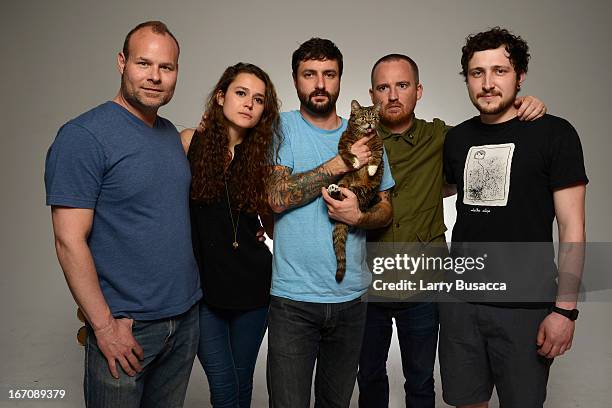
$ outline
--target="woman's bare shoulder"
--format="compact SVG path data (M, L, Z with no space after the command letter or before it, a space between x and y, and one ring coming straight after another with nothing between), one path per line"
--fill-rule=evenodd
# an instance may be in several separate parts
M196 129L194 128L186 128L180 132L181 143L182 143L185 153L187 153L189 149L190 144Z

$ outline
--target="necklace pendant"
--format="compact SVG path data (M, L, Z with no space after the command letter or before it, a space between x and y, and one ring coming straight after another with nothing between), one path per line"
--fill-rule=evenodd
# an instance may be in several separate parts
M234 241L232 245L234 250L238 248L239 245L238 242Z

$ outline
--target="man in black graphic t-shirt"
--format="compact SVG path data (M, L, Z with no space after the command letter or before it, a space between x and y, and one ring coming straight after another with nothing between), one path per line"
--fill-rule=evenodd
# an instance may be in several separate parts
M584 203L586 178L580 141L575 130L566 120L548 114L532 123L518 120L513 102L527 71L529 56L527 42L503 29L495 28L469 37L463 49L462 66L470 99L481 114L448 131L444 149L444 170L447 183L457 185L457 218L452 237L454 253L465 254L466 248L488 248L487 271L489 282L506 277L511 290L505 293L482 293L477 297L455 285L455 296L467 301L440 304L440 359L444 400L451 405L460 406L486 407L495 385L502 407L541 407L545 399L549 369L552 358L561 355L571 347L577 314L575 290L568 290L568 282L575 284L581 274L584 238ZM552 223L556 216L561 246L558 274L554 263ZM470 282L468 272L457 278Z

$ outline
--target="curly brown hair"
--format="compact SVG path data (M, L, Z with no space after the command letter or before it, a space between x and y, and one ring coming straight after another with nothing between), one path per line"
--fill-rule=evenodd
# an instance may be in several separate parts
M519 36L514 35L506 29L498 27L494 27L486 31L471 35L466 38L466 43L462 48L462 55L461 60L462 70L460 73L467 81L468 68L468 64L475 52L498 48L503 45L508 53L510 62L516 73L517 78L523 73L527 74L529 58L530 60L529 48L526 42Z
M211 203L221 200L225 195L225 179L232 199L232 205L245 212L262 214L268 212L266 188L271 174L274 156L274 146L280 146L279 112L280 106L275 89L268 75L256 65L241 62L227 68L210 94L205 109L205 120L203 130L194 133L188 155L192 173L191 198L197 202ZM217 95L226 93L230 85L240 73L253 74L265 83L264 108L261 119L255 127L248 130L242 142L235 146L234 160L231 160L229 149L228 122L223 113L223 109L217 102Z

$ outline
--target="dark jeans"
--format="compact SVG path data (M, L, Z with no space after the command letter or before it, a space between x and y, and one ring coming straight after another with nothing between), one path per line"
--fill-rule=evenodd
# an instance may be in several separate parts
M211 403L213 407L244 408L250 408L253 384L253 375L258 353L266 329L268 306L250 310L227 310L212 308L201 302L200 307L200 338L198 352L198 357L206 373L209 385Z
M144 361L140 361L143 371L131 378L117 365L121 377L115 380L110 373L106 359L99 349L91 329L88 330L85 359L85 376L84 380L85 402L87 407L114 408L156 407L163 408L177 408L183 406L188 383L197 348L199 331L198 308L195 304L187 313L171 318L152 321L134 321L132 329L133 335L144 351Z
M315 408L348 407L355 383L365 320L366 304L359 299L336 304L299 302L277 297L272 297L269 316L268 353L268 385L270 397L270 406L274 408L306 408L310 406L312 376L316 360L315 389Z
M393 317L396 321L404 378L405 402L407 407L414 408L435 407L435 397L433 373L435 360L438 332L438 318L437 305L433 303L406 303L400 308L391 308L370 303L368 306L365 332L359 365L358 383L359 387L359 406L363 408L389 407L389 385L386 366L392 335Z

